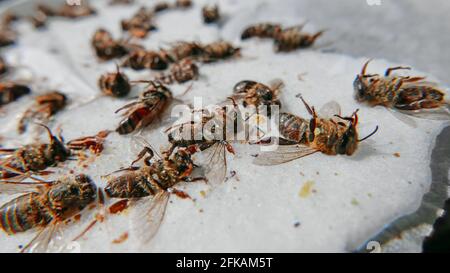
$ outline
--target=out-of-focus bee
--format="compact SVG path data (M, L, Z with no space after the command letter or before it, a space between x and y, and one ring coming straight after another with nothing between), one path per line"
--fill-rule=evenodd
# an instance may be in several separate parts
M8 66L2 57L0 55L0 76L1 76L7 73L8 71Z
M17 36L16 32L10 29L0 25L0 47L5 47L14 44L16 40Z
M205 177L191 177L195 165L191 157L191 153L186 149L179 149L169 157L161 158L150 161L155 154L149 146L140 153L138 159L133 162L136 162L147 154L151 154L144 160L145 165L137 168L133 166L127 169L121 170L126 172L122 175L110 178L105 189L106 195L112 198L130 199L135 210L131 217L133 224L136 228L136 232L143 244L148 243L156 234L164 217L168 201L171 192L182 198L190 197L187 194L173 187L182 182L206 181Z
M31 93L31 89L25 85L17 84L13 82L0 82L0 106L10 103L27 94Z
M319 38L325 31L320 31L314 34L311 34L303 32L301 30L303 26L299 26L297 27L293 27L287 28L278 33L275 37L275 47L276 51L281 52L287 52L295 50L301 48L306 48L312 46L318 37Z
M190 0L176 0L175 5L178 8L188 8L192 6L192 1Z
M0 148L0 178L4 179L13 177L17 180L20 180L28 176L28 173L47 173L42 171L61 162L63 162L70 158L72 148L76 150L99 147L95 150L101 151L102 144L107 135L101 133L100 137L86 137L74 140L67 146L64 143L62 136L54 136L48 127L42 124L38 124L47 130L50 143L35 143L26 145L20 148L11 149L5 148Z
M120 72L119 66L117 66L117 71L113 73L108 73L101 76L98 82L99 87L101 91L105 94L109 96L118 97L123 97L129 94L131 87L128 77L124 73Z
M364 102L372 106L380 105L390 109L394 109L413 116L431 119L450 119L450 108L449 103L445 97L445 93L441 90L433 83L425 81L425 77L416 77L392 75L392 71L403 69L409 70L411 67L396 67L388 68L383 76L376 74L366 74L366 70L370 60L364 64L361 73L356 78L354 82L354 95L356 100L360 102Z
M171 48L167 50L169 57L170 55L170 60L175 61L179 61L185 58L191 58L195 59L199 57L203 54L203 50L202 46L198 43L194 42L176 42Z
M234 57L239 57L240 55L240 48L238 48L234 47L231 43L224 41L217 41L219 42L214 42L206 45L202 47L202 55L201 60L206 63L218 61L219 60L226 59Z
M121 21L122 29L127 32L132 36L138 38L145 38L149 32L156 29L155 25L153 24L153 20L154 14L152 10L149 10L144 7L143 6L140 10L129 19L123 20Z
M263 110L268 110L265 112L269 117L271 114L271 106L276 106L281 107L281 103L279 99L279 94L284 85L283 81L276 79L271 81L270 86L260 83L254 81L246 80L241 81L236 84L233 89L234 94L232 98L242 100L243 107L253 106L259 114L261 106L267 108Z
M172 7L171 6L169 3L165 2L159 2L155 4L153 8L153 11L156 13L166 10L167 10Z
M76 5L72 6L68 5L64 5L58 10L56 11L56 15L68 18L75 18L84 17L92 15L94 15L97 13L95 9L91 6L85 3L81 5Z
M155 51L148 51L144 49L133 50L130 54L128 54L125 60L122 65L125 67L129 67L135 70L149 69L156 70L163 70L167 69L169 61L168 56L162 51L159 52Z
M60 251L68 250L66 245L71 241L61 238L66 221L77 215L96 200L97 196L96 187L92 180L86 175L81 174L74 176L66 176L50 182L31 182L21 183L4 181L0 182L0 193L15 194L22 193L22 195L11 200L0 207L0 226L7 234L12 235L34 229L38 229L38 235L20 251L25 252L37 252Z
M340 114L340 107L336 102L332 102L325 104L323 110L319 110L320 116L316 113L314 107L310 107L300 96L305 106L312 117L309 121L291 114L282 114L280 118L280 137L289 145L280 145L275 152L267 152L260 154L255 158L254 163L258 165L276 165L291 161L318 152L328 155L339 155L337 154L352 156L357 149L359 142L363 141L375 134L378 129L378 125L372 133L362 139L358 139L358 129L357 131L358 120L357 109L350 117L342 117Z
M67 98L64 94L57 91L53 91L42 95L37 96L35 99L35 103L29 108L25 112L20 119L18 125L18 132L21 134L25 132L27 126L30 121L37 121L46 123L54 114L61 110L66 106L67 102Z
M268 23L261 23L253 25L252 25L248 27L243 31L241 35L241 39L243 40L255 37L262 38L274 38L282 31L282 27L280 24Z
M91 43L96 53L97 57L103 60L110 60L116 58L122 57L129 53L133 48L139 48L139 46L130 44L124 41L119 40L119 41L114 40L110 32L104 29L98 29L94 34Z
M171 102L173 98L172 91L164 85L158 82L150 81L149 84L149 88L141 94L137 100L122 107L114 113L117 113L123 110L127 110L123 114L124 118L119 124L116 130L119 134L128 134L137 129L142 128L148 125L156 118L161 115Z
M109 3L109 5L124 5L133 4L134 2L134 0L110 0Z
M199 69L197 65L193 61L189 59L184 59L175 63L171 66L170 73L160 75L156 80L161 82L165 84L182 83L192 80L198 79L199 75Z
M219 7L216 5L213 6L207 5L202 8L202 13L204 22L208 24L217 22L220 20L220 16Z

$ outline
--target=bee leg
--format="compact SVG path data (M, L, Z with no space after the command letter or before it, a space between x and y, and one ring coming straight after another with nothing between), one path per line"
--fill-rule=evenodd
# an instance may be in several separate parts
M193 177L188 177L184 179L185 182L192 183L190 182L205 181L203 182L208 183L208 179L205 177L197 177L191 178Z
M385 73L386 78L388 76L390 76L391 72L395 71L396 70L411 70L411 67L405 67L400 66L396 67L388 68Z
M192 200L191 196L185 192L174 188L170 188L172 189L169 189L169 192L174 194L178 197L182 198L183 199L187 199L187 198Z
M132 162L130 166L131 167L137 162L141 160L148 152L149 156L144 159L145 164L148 166L150 166L151 165L150 160L153 158L154 154L153 150L151 148L147 147L145 147L138 155L137 159Z
M10 154L16 151L18 149L12 149L0 148L0 155L3 154Z

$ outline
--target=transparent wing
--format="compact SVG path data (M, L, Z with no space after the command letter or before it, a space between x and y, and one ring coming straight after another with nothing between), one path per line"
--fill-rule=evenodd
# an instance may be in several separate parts
M63 252L69 250L70 240L66 240L64 234L62 230L62 223L55 220L41 230L36 236L28 245L23 248L21 252L26 253L38 253Z
M272 79L269 83L270 88L273 90L280 90L284 88L284 83L281 79L277 78L276 79Z
M208 179L208 183L215 184L220 183L224 181L227 173L226 148L225 144L219 142L204 151L203 152L203 159L200 163L204 170L205 174Z
M408 110L403 110L395 109L395 111L412 116L423 119L434 120L450 120L450 109L448 105L446 105L441 107L433 109Z
M46 183L36 183L32 182L30 183L22 182L18 182L0 181L0 194L15 194L20 193L39 192L44 187L46 186Z
M293 160L310 155L314 153L319 152L318 151L307 146L301 145L284 145L278 147L276 151L268 152L264 152L258 155L252 162L256 165L264 166L277 165L292 161Z
M137 237L140 239L143 244L149 243L157 233L164 217L167 205L170 195L168 192L162 190L154 196L142 198L135 200L133 200L134 204L133 203L134 208L132 218L132 230L137 233Z
M387 108L389 112L390 113L397 119L400 121L413 128L417 128L417 124L415 120L410 116L400 112L398 110L391 108Z
M335 101L331 101L322 106L318 113L319 116L323 118L334 118L336 114L337 115L341 115L341 108L339 104Z

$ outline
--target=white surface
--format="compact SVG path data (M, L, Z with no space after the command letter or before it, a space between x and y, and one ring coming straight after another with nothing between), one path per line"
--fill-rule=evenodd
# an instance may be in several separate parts
M295 96L300 91L310 104L319 107L331 99L340 102L345 115L360 107L360 125L369 131L377 123L380 127L379 132L369 141L362 143L358 152L352 157L341 156L331 157L318 154L280 166L260 167L252 165L250 154L258 152L257 147L235 145L236 157L229 160L229 170L236 170L238 179L234 178L213 190L203 183L190 184L183 187L197 202L172 197L161 229L151 244L139 249L129 225L127 213L114 217L108 225L100 225L80 241L82 251L183 251L187 252L220 251L228 252L245 251L351 251L398 217L414 211L419 206L422 195L428 191L430 178L429 157L432 141L442 125L438 122L417 120L418 128L411 128L396 119L383 108L368 108L353 101L353 80L367 58L354 59L350 57L307 50L275 55L270 41L254 40L240 43L239 36L242 29L247 25L246 12L258 14L255 18L263 18L273 10L266 5L259 9L250 7L255 3L244 1L246 7L241 7L238 1L222 1L220 8L231 17L221 31L214 26L203 26L200 20L200 4L190 11L164 13L157 22L160 31L151 34L146 43L152 49L164 42L194 39L209 42L221 37L242 45L242 59L200 66L201 76L185 100L191 101L194 96L201 96L205 104L223 101L230 94L235 83L246 78L266 83L275 78L280 78L287 84L282 94L283 110L305 116L307 112ZM121 118L113 112L127 101L103 97L87 105L77 106L98 94L96 83L98 76L106 71L114 71L114 63L98 63L90 46L90 38L97 27L106 27L119 37L119 20L132 14L137 7L117 7L110 9L101 9L99 17L87 18L76 23L54 20L47 31L31 33L28 23L19 26L23 34L20 46L7 50L6 55L32 70L39 85L36 94L48 88L60 88L73 101L68 110L57 115L52 127L61 125L66 139L93 134L103 129L114 129ZM131 137L112 134L107 140L105 152L86 170L80 167L75 171L90 174L100 186L104 185L100 176L127 165L135 157L136 151L130 144ZM13 118L24 111L31 98L24 98L4 108L8 115L0 117L0 134L8 137L5 146L15 146L31 139L12 139L17 120ZM19 244L25 244L34 236L33 231L13 237L0 234L0 251L16 251ZM154 147L167 147L166 138L161 132L168 124L151 126L142 133ZM307 181L312 181L315 192L305 199L299 196L300 189ZM399 65L377 60L370 65L369 71L384 71L385 67ZM111 240L119 237L125 231L130 231L131 238L119 245L110 244ZM304 22L303 18L277 17L272 20L292 24ZM130 70L124 70L133 79L149 77L149 72L136 73ZM87 213L78 225L70 228L73 234L89 221ZM181 94L188 85L173 87L175 94ZM51 54L49 48L59 48L59 55ZM296 76L303 73L304 81L299 81ZM207 190L206 198L200 195L201 190ZM66 164L63 171L76 167ZM99 7L105 1L94 1ZM293 227L297 220L301 223L299 227ZM2 196L0 202L11 198ZM399 152L400 159L392 155ZM410 73L425 75L414 71ZM310 28L315 29L312 21Z

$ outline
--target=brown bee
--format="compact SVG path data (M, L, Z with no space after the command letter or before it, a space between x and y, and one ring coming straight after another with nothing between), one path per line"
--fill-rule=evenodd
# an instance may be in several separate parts
M182 182L206 181L205 177L191 177L195 165L188 149L179 149L169 157L161 158L150 161L155 154L150 147L146 147L139 155L138 159L132 163L136 162L147 154L151 154L144 160L145 165L141 167L132 167L119 171L125 171L125 174L109 179L105 189L106 195L112 198L130 199L130 202L134 202L135 214L131 215L133 224L137 229L136 231L143 244L148 243L155 236L164 217L168 201L171 192L182 198L186 198L190 196L181 191L173 187Z
M193 61L189 59L184 59L175 63L171 66L170 73L161 75L155 80L161 82L165 84L182 83L192 80L198 79L199 75L199 69L197 65Z
M195 42L176 42L168 51L168 55L170 56L170 60L173 61L179 61L185 58L191 58L195 59L199 57L204 53L203 49L201 45Z
M206 63L213 62L223 59L226 59L234 57L239 57L240 55L240 48L238 48L234 47L231 43L224 41L217 41L219 42L214 42L206 45L202 48L203 50L201 60Z
M292 27L285 29L278 33L275 37L275 48L277 52L287 52L295 50L301 48L306 48L312 46L318 37L319 38L325 31L320 31L314 34L310 34L302 32L301 30L303 26L299 26L297 27Z
M271 106L276 106L281 107L281 103L279 99L279 94L284 85L282 81L278 79L271 81L270 86L260 83L254 81L246 80L241 81L236 84L233 89L234 94L233 99L242 99L243 106L246 107L250 106L254 107L259 114L259 109L262 107L266 107L267 113L270 117Z
M236 131L237 112L231 112L226 106L212 111L204 109L198 112L201 116L199 122L196 122L192 116L191 121L175 125L167 129L168 135L168 140L171 144L171 148L164 153L168 156L177 148L187 148L192 154L200 152L204 152L202 166L205 170L205 174L208 176L210 181L214 181L223 182L227 172L227 167L226 152L235 154L234 150L229 141ZM227 125L231 125L231 128L227 128ZM233 109L238 105L234 105ZM193 110L192 114L196 114Z
M220 19L220 15L219 8L217 5L211 6L207 5L202 8L202 13L204 22L207 24L218 22Z
M124 73L120 72L119 66L118 65L115 73L108 73L101 76L98 82L99 87L101 91L105 94L109 96L118 97L123 97L129 94L131 87L128 78Z
M286 145L280 145L275 152L266 152L259 155L255 158L254 163L258 165L277 165L287 162L319 152L328 155L336 155L340 154L350 156L354 154L358 147L358 143L365 140L373 135L377 132L379 126L370 134L362 139L358 139L358 129L357 131L358 119L357 110L349 117L344 117L340 116L340 106L335 102L331 102L325 105L320 115L316 114L314 107L310 107L300 96L305 106L312 117L309 121L291 114L282 114L280 118L280 138L285 141L279 142Z
M2 57L0 55L0 76L1 76L7 73L8 71L8 66Z
M166 109L173 99L172 93L169 88L158 82L150 81L150 85L148 89L141 94L137 100L122 107L115 112L116 113L126 109L126 110L123 114L124 118L120 123L116 130L120 134L128 134L137 129L142 128L148 125Z
M158 52L154 51L148 51L144 49L139 49L131 52L126 58L122 65L125 67L129 67L135 70L149 69L156 70L163 70L167 69L169 61L168 56L162 51Z
M60 9L56 11L56 15L68 18L76 18L90 16L90 15L94 15L97 13L95 9L96 8L94 8L87 4L82 4L84 5L76 5L72 6L68 5L63 5Z
M20 119L18 125L18 131L20 134L24 133L29 122L38 120L41 122L45 122L49 120L54 114L61 110L66 106L67 102L67 98L64 94L57 91L53 91L36 97L34 105L27 109Z
M153 11L149 10L144 7L143 6L140 10L129 19L123 20L121 21L122 29L127 32L132 36L138 38L145 38L149 32L157 29L153 23L153 19L154 15Z
M114 40L110 32L104 29L100 28L95 32L91 42L92 45L95 50L97 57L103 60L110 60L116 58L122 57L129 53L131 47L138 47L134 45L130 45L123 41L118 41Z
M66 243L61 239L62 229L65 225L66 221L77 215L96 200L97 196L96 187L92 180L86 175L81 174L74 176L66 176L50 182L30 182L24 183L4 181L0 182L0 193L15 194L23 194L0 206L0 227L9 235L20 233L37 228L38 233L33 240L22 249L21 252L47 252L51 250L56 251L69 250L67 249L62 249Z
M282 31L282 27L280 24L268 23L260 23L258 24L252 25L248 27L242 32L241 37L242 40L255 37L262 38L274 38Z
M16 100L21 97L30 93L31 93L31 89L28 87L24 85L18 84L11 82L0 82L0 106L7 104Z
M0 148L0 154L3 155L0 161L0 178L4 179L14 177L17 181L27 177L29 172L45 174L49 172L42 172L49 167L53 166L70 158L71 154L71 148L79 150L94 147L102 148L102 143L106 137L103 133L100 138L94 137L86 137L69 142L68 146L65 145L62 136L54 136L48 127L42 124L36 124L41 126L47 130L50 143L35 143L26 145L20 148L12 149ZM97 143L93 143L93 141L97 141Z
M355 99L359 102L364 102L372 106L380 105L390 109L394 109L407 114L419 117L431 119L450 119L450 110L449 103L445 97L445 93L432 83L425 81L425 77L416 77L392 75L392 71L403 69L409 70L411 67L398 67L388 68L383 76L376 74L366 74L366 70L370 60L364 64L361 73L356 78L354 82L354 92Z
M175 5L178 8L188 8L192 6L192 1L190 0L176 0Z
M157 13L162 11L167 10L172 7L171 6L169 3L165 2L158 2L160 3L156 3L153 8L153 12Z

